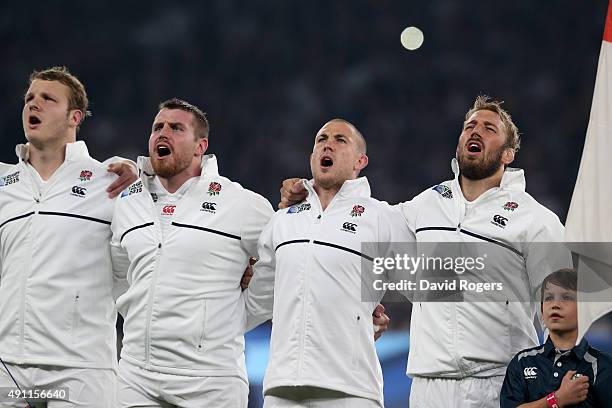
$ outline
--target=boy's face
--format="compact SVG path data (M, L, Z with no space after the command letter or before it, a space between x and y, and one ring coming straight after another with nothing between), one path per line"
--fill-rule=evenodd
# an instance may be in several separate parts
M547 283L544 291L543 304L543 317L545 325L551 332L567 332L577 330L577 314L576 291L564 288L551 283Z

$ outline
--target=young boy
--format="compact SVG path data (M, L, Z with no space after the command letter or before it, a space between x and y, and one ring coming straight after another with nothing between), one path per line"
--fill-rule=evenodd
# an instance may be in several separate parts
M541 290L543 320L549 331L549 337L543 345L521 351L513 358L508 367L500 396L501 408L519 407L523 408L606 407L612 405L612 357L590 346L585 338L576 346L577 334L577 305L576 301L577 275L574 269L561 269L551 274L544 279Z

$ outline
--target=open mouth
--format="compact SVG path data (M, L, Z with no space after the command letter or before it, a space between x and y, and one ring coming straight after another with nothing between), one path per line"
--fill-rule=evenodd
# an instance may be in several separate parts
M321 166L325 168L328 168L332 166L333 164L333 160L328 156L323 156L320 161Z
M171 152L170 148L166 145L159 144L156 148L157 155L160 157L164 157L170 155L171 153Z
M41 119L36 116L32 115L28 117L28 123L31 125L37 125L41 123Z
M482 151L482 146L479 142L473 141L469 141L467 144L467 148L468 152L474 153L478 153Z

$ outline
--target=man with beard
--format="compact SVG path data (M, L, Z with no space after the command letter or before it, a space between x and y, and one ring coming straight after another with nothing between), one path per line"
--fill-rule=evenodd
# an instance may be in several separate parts
M452 165L455 178L428 189L410 201L399 205L418 243L435 242L457 242L466 249L484 243L498 247L501 255L488 260L487 268L515 279L516 286L504 288L505 302L414 302L412 311L410 347L407 374L413 377L410 399L410 407L499 407L499 395L507 364L518 351L539 344L533 321L537 309L536 294L545 276L557 269L572 265L569 253L561 250L558 256L545 254L541 243L562 241L564 229L558 217L525 192L525 179L523 170L509 168L520 146L518 129L500 103L480 95L466 115ZM281 205L299 200L304 195L291 179L283 184ZM458 244L453 251L461 249Z
M240 282L251 256L256 256L259 235L273 213L272 207L266 199L219 175L215 155L207 155L209 125L205 114L195 106L178 99L171 99L160 104L158 113L154 120L149 141L149 157L139 157L138 164L142 178L122 193L117 201L112 226L112 252L117 274L125 274L130 288L117 300L117 308L124 318L124 336L119 367L118 406L247 408L248 389L244 351L244 336L246 317Z
M7 391L21 388L27 397L32 389L55 391L48 403L48 407L114 407L116 374L116 315L113 296L113 279L109 246L111 234L110 225L114 203L112 198L137 178L132 165L113 159L101 163L89 156L85 143L76 137L85 118L89 115L87 94L82 83L64 67L54 67L31 74L23 105L22 124L28 143L17 145L18 164L0 164L0 363L0 390L0 407L25 406L22 398L7 399ZM118 179L112 173L123 174Z

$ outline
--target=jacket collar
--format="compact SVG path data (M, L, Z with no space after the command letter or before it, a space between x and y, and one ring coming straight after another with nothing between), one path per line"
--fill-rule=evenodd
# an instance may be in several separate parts
M341 187L337 194L340 198L359 197L371 197L371 191L369 183L366 177L364 176L356 179L350 180L346 180ZM312 179L310 180L303 180L304 185L307 191L309 196L317 196L316 192L313 187L314 180Z
M526 187L526 182L524 173L523 169L507 167L503 174L501 182L499 188L503 190L518 191L524 192ZM454 179L458 187L459 185L459 174L460 174L458 162L456 158L453 158L451 162L451 168L455 176Z
M218 170L217 160L214 154L202 155L201 167L201 171L200 180L211 177L219 175ZM155 175L151 162L150 157L144 156L139 156L137 160L137 166L140 173L150 177Z
M588 342L584 337L577 346L571 349L571 352L576 355L578 359L582 360L589 347L590 347ZM556 349L549 335L544 346L544 354L549 357L554 357L555 353L556 353Z
M85 157L89 157L88 150L84 141L80 140L72 143L67 143L65 149L65 161L69 162L77 160ZM20 162L24 162L28 161L29 157L29 142L24 144L18 144L15 149L16 154Z

